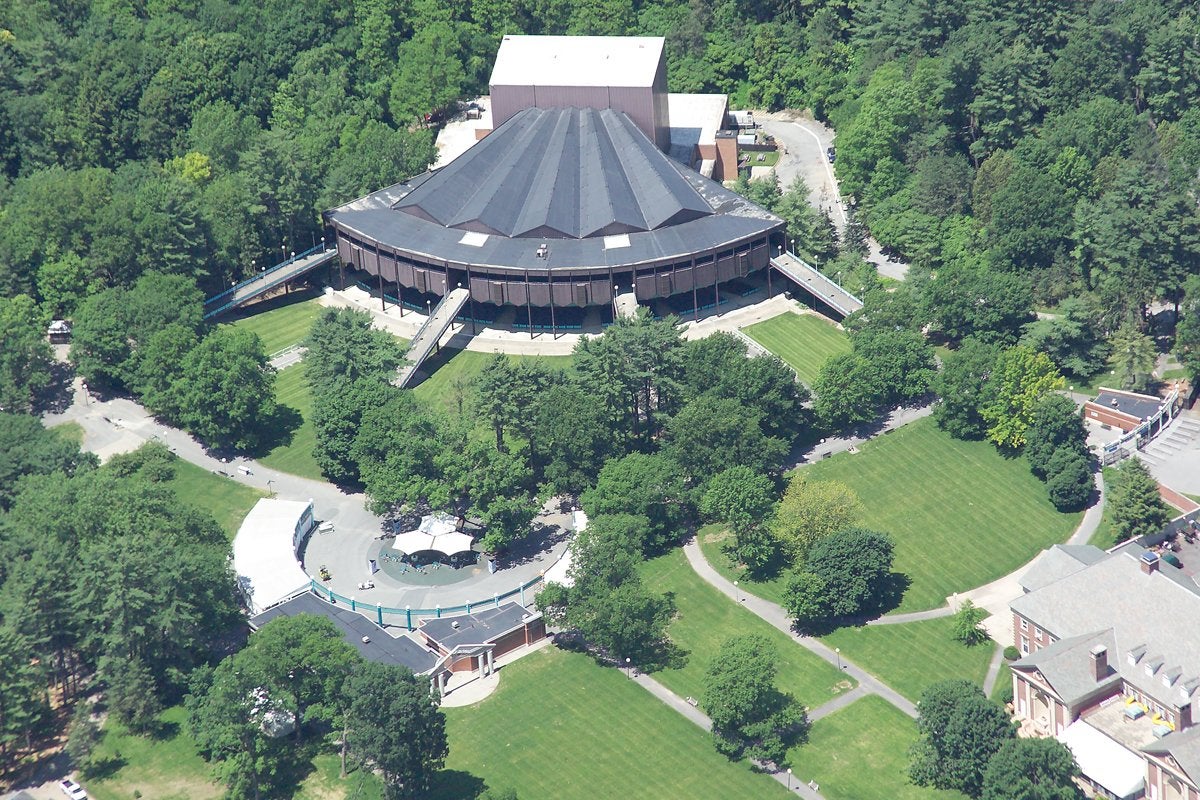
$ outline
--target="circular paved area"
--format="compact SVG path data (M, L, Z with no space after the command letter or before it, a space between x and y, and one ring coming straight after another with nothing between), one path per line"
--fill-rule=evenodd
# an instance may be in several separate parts
M394 569L382 569L372 576L368 574L368 561L390 546L390 540L380 541L381 528L364 526L345 527L338 525L334 531L326 533L314 532L305 548L303 563L306 571L319 580L318 571L323 564L329 571L332 579L321 584L330 590L363 603L394 608L445 608L486 601L498 595L507 593L538 577L558 561L566 549L572 527L570 514L544 513L535 518L533 535L497 564L495 572L489 570L486 558L481 555L477 565L454 570L447 565L423 574L412 571L403 574ZM430 586L429 576L443 573L454 581ZM359 589L358 584L373 579L375 588ZM525 599L531 600L532 590Z

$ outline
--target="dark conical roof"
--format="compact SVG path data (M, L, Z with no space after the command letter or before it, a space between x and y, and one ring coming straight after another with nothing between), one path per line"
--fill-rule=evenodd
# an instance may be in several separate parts
M622 113L610 109L530 108L520 112L394 204L393 208L446 227L513 238L578 239L655 230L713 215L713 209L673 163Z

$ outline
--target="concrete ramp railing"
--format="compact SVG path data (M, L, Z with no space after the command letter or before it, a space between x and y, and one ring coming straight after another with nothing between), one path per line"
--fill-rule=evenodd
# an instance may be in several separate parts
M863 302L790 251L771 258L771 265L816 299L844 317L862 309Z

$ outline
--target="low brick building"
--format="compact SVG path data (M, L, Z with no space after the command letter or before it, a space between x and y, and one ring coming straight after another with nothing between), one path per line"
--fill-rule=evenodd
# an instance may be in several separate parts
M546 638L545 621L539 612L532 612L517 603L508 603L462 616L428 619L421 622L417 632L428 649L439 656L439 689L444 691L448 673L471 672L476 671L481 675L489 675L495 667L495 659Z

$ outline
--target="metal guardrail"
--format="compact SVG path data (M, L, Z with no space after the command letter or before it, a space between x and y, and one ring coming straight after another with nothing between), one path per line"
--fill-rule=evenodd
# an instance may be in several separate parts
M385 626L385 615L402 618L404 626L410 631L415 630L414 620L469 614L473 611L490 606L497 607L503 601L519 596L521 605L526 605L525 591L544 581L544 576L539 575L507 592L477 601L455 606L428 608L416 608L406 607L402 609L359 601L355 598L342 595L327 588L314 579L310 579L310 591L334 604L342 604L357 612L373 618L380 627Z

